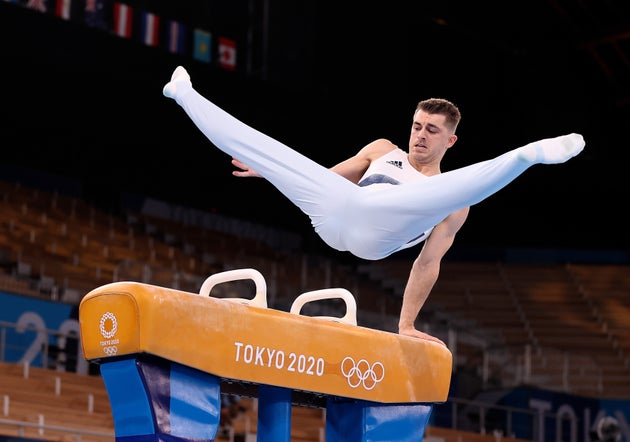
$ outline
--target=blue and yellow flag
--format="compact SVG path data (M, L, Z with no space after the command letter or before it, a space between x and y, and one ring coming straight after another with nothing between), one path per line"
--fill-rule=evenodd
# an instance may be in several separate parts
M207 31L200 29L194 29L194 44L193 57L197 60L205 62L210 64L211 58L211 33Z

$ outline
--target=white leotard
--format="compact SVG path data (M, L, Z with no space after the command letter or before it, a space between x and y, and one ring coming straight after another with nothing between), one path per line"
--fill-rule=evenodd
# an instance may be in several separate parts
M370 189L374 189L383 186L397 185L418 180L424 180L429 177L421 173L411 165L408 159L408 154L401 149L397 148L372 161L364 174L359 180L358 185L362 187L371 186ZM400 249L409 248L427 239L433 228L433 227L423 232L416 238L401 246Z
M359 186L365 186L380 183L392 184L397 185L403 183L427 178L411 165L408 160L408 154L401 149L396 148L373 161L359 181Z

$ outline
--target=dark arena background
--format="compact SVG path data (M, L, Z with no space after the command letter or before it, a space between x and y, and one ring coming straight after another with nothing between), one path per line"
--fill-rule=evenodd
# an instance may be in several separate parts
M577 132L587 140L583 153L564 164L532 167L504 189L475 206L443 262L440 278L418 319L418 327L443 339L453 353L453 377L448 402L435 408L425 436L430 441L470 440L577 441L613 440L597 434L597 425L609 416L621 426L619 440L630 441L630 333L630 237L625 207L630 199L628 177L630 102L630 5L623 1L520 0L509 2L396 2L236 0L0 0L0 88L1 185L0 390L5 406L0 418L0 440L28 439L67 440L83 428L81 440L113 440L115 427L97 364L77 354L78 305L85 294L106 283L127 279L196 293L208 274L236 268L257 268L267 279L270 305L285 311L298 293L325 287L346 287L357 299L359 325L395 333L405 280L420 246L373 263L327 248L313 230L307 217L264 180L233 178L230 158L215 148L161 89L179 64L187 69L197 90L237 118L324 165L333 166L377 138L386 138L406 150L413 110L420 99L447 97L463 112L456 145L444 156L443 171L482 161L532 141ZM257 419L251 397L228 394L231 403L216 440L246 440ZM28 324L46 329L37 350L29 350L29 335L20 329L26 311L42 319ZM321 432L297 431L293 440L322 440L320 415L298 424ZM83 384L87 393L64 399L64 385ZM82 401L97 400L81 426ZM64 414L37 406L45 401L73 411ZM58 383L63 394L36 395ZM236 284L216 296L250 289ZM524 415L508 417L510 407L518 408ZM99 424L85 423L101 411Z

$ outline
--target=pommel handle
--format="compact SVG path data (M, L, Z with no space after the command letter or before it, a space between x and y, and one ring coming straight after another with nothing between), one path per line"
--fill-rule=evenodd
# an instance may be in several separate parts
M220 298L230 301L263 308L267 308L267 287L266 282L262 274L258 271L252 268L239 269L226 271L214 274L208 277L203 283L198 294L202 296L209 296L213 287L218 284L237 280L250 279L254 281L255 285L255 294L252 299L242 298Z
M356 301L353 295L348 290L341 288L330 288L328 289L322 289L303 293L296 298L291 307L290 313L295 314L300 314L302 308L306 303L326 299L333 299L340 298L344 300L346 305L346 313L343 317L315 316L315 317L348 324L353 325L357 325L356 314Z

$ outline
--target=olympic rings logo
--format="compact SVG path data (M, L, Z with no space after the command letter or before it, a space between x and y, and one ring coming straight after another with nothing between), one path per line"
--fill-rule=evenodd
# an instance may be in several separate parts
M113 356L113 355L117 354L117 346L104 346L103 349L104 353L109 356Z
M356 388L361 385L367 390L372 390L378 383L384 379L385 369L381 362L376 362L370 365L370 363L364 359L362 359L355 363L354 359L350 357L346 357L342 362L341 367L341 372L347 379L348 383L351 388Z
M108 339L112 338L115 334L117 330L118 325L117 320L114 314L110 312L107 312L101 316L99 327L101 333L104 338ZM108 320L112 321L111 322L111 328L108 330L106 330L105 325Z

